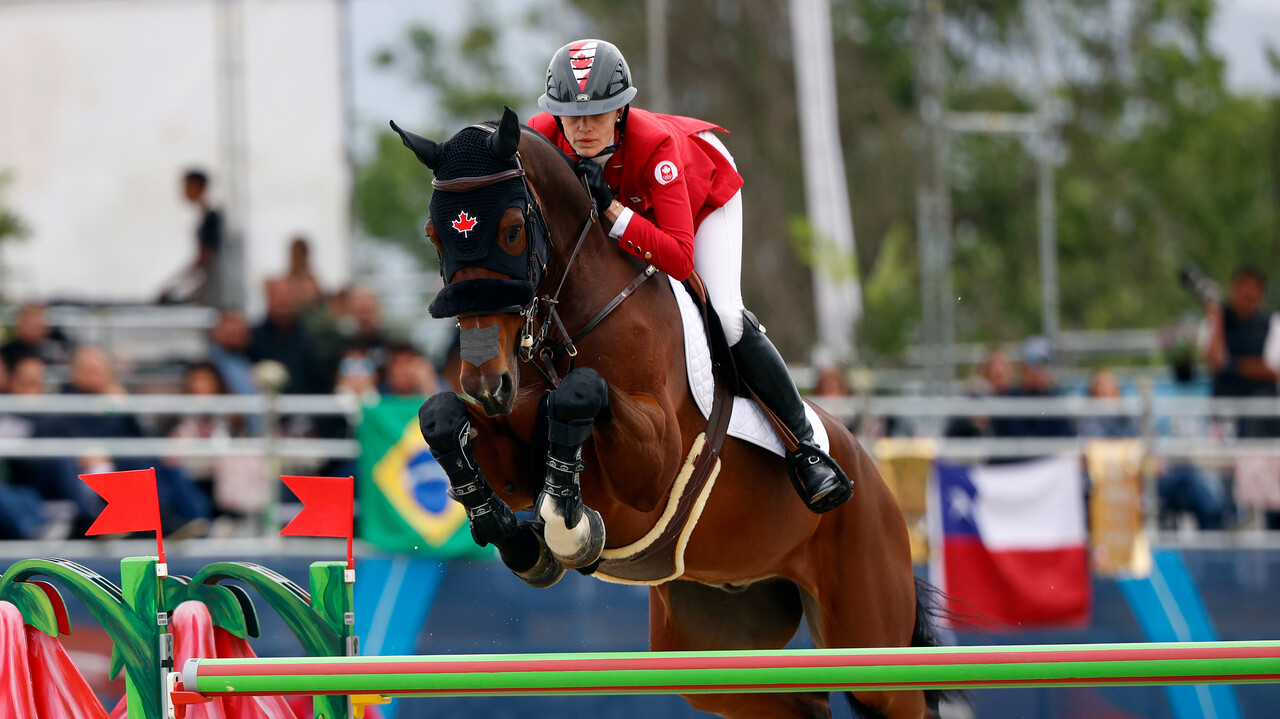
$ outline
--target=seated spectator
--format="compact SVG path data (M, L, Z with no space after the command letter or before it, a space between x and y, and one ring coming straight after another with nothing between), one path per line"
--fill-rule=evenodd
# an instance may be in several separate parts
M248 352L252 338L251 331L243 314L239 310L229 309L221 312L215 325L209 332L208 362L213 366L229 392L240 395L255 394L259 391L253 374L253 364L249 357Z
M39 357L47 364L64 364L68 359L72 348L71 343L60 331L49 327L46 321L46 311L43 305L35 303L27 303L20 308L15 325L12 339L0 347L0 357L10 371L19 359L29 356Z
M439 391L439 385L434 369L425 356L409 343L398 343L389 346L386 353L386 364L382 389L384 394L404 396L431 396Z
M298 311L287 283L281 280L268 280L266 286L267 313L264 321L253 329L247 354L254 363L270 359L281 363L290 374L283 391L289 394L307 394L320 393L328 390L327 383L319 379L319 367L309 336L299 321Z
M78 459L80 473L134 470L155 468L162 524L166 532L178 530L185 534L203 535L211 512L207 498L194 486L182 467L173 462L154 457L110 457L90 454ZM96 395L125 393L124 387L116 380L109 355L100 348L88 346L78 349L73 356L69 380L70 392ZM66 418L68 436L87 438L139 438L147 436L137 418L130 414L113 413L70 416Z
M1124 415L1103 415L1083 418L1080 427L1081 436L1093 438L1132 438L1141 435L1141 429L1137 418ZM1115 400L1121 398L1121 387L1118 377L1114 371L1104 369L1095 372L1091 379L1089 397L1102 400Z
M352 289L347 300L347 310L353 323L349 334L346 338L346 346L362 350L367 353L379 371L384 371L387 360L386 356L391 340L381 326L382 321L380 303L377 295L370 290L356 287Z
M376 403L379 397L377 372L372 361L362 349L350 348L344 352L339 360L334 393L355 398L364 403ZM355 439L355 429L346 417L337 414L316 418L315 431L317 437L328 439ZM353 476L357 468L354 459L332 459L325 464L320 473L327 476Z
M1020 386L1003 392L1003 396L1014 397L1057 397L1058 393L1052 373L1053 351L1052 343L1046 337L1033 337L1025 342L1020 353ZM1069 418L1060 416L1041 415L1022 417L998 417L991 420L993 436L1015 438L1047 438L1074 437L1076 433Z
M1176 528L1178 516L1186 513L1194 517L1201 530L1222 529L1231 513L1225 500L1221 477L1217 473L1195 465L1185 460L1175 460L1158 470L1157 491L1159 502L1159 522L1166 528ZM1172 364L1174 382L1167 392L1170 397L1204 397L1203 392L1196 386L1194 355L1182 354L1175 357ZM1159 423L1156 428L1162 436L1190 439L1201 439L1211 434L1208 419L1197 416L1175 416Z
M217 516L242 516L260 511L265 505L269 492L265 467L261 457L251 456L225 456L213 458L188 458L181 463L192 480L213 504ZM225 439L246 436L249 432L245 418L235 415L188 415L176 418L166 433L169 437L189 439ZM192 365L184 375L184 394L195 396L215 396L228 394L228 387L215 366L209 362Z
M77 477L81 470L74 459L66 458L37 458L15 457L8 461L10 483L27 488L37 493L41 499L52 502L66 502L72 509L68 518L68 531L75 536L81 536L95 518L102 505L100 498ZM5 435L14 438L63 438L73 436L64 417L56 415L18 415L10 416L0 424L8 426ZM21 357L10 376L9 389L13 395L36 397L45 394L45 363L36 355Z
M1006 395L1011 391L1013 371L1012 362L1007 352L998 347L991 350L983 362L979 374L970 378L967 393L971 398L982 398ZM949 437L970 438L992 436L993 432L991 418L983 416L955 417L949 420L945 430L945 436Z

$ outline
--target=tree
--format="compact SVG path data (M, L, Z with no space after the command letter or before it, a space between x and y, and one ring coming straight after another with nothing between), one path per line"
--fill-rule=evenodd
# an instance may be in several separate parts
M440 115L435 127L413 127L414 131L439 139L464 124L501 116L503 107L529 95L515 89L501 64L503 37L496 23L485 15L473 16L466 31L453 42L444 42L429 28L417 26L408 29L403 47L381 49L374 61L387 70L407 73L433 101ZM428 171L404 148L398 135L386 128L379 128L372 157L357 168L355 214L363 230L375 239L402 247L429 269L439 267L434 247L426 241L422 229L427 218L431 191Z

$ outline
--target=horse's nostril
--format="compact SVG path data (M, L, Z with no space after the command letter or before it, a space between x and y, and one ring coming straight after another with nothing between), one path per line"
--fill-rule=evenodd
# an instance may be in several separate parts
M500 378L499 386L495 394L499 399L504 400L510 396L513 389L512 378L510 373L504 373Z

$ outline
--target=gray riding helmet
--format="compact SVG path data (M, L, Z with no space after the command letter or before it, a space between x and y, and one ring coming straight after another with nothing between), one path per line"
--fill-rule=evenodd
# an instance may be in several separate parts
M554 54L547 71L546 91L537 101L542 110L556 117L597 115L622 108L629 104L636 94L629 67L619 49L607 41L588 39L566 44Z

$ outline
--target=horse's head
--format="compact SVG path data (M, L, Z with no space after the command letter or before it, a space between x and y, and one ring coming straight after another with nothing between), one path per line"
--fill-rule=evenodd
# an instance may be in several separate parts
M429 307L433 317L457 317L461 334L461 389L478 401L489 416L509 414L515 405L519 383L518 351L535 294L546 273L548 256L548 231L520 154L522 131L517 115L508 108L500 122L467 126L445 142L437 143L391 125L411 151L436 174L426 232L438 251L445 286ZM556 153L548 143L536 150Z

